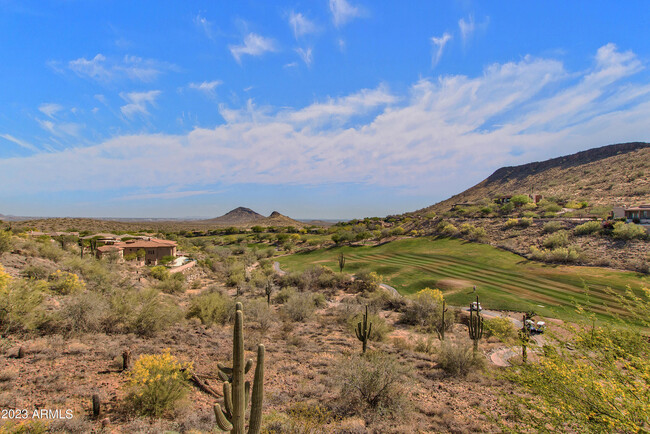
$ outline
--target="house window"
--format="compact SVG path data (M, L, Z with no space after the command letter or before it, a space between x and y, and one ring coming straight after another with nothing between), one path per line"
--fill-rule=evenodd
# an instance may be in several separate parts
M155 251L154 250L150 250L149 252L148 250L148 254L153 254L151 255L155 254Z

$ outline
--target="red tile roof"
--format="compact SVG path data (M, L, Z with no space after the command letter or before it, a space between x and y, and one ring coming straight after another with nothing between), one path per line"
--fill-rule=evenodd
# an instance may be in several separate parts
M144 248L171 247L176 247L177 243L175 241L156 239L153 238L149 240L130 240L128 241L115 243L114 246L122 248L128 247L135 248Z

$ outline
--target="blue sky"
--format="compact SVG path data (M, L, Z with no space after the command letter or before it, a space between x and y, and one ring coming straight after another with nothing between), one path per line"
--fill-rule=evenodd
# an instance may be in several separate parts
M273 209L296 218L346 218L394 214L425 207L474 185L502 166L537 161L613 143L650 140L650 49L650 2L560 1L531 2L314 0L310 1L56 1L0 1L0 213L19 215L156 217L217 216L237 206L246 206L268 215Z

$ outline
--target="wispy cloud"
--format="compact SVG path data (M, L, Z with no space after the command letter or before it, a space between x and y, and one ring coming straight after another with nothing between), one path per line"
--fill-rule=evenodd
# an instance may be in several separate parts
M250 33L245 36L243 43L240 45L230 45L229 48L231 53L238 63L241 63L241 55L259 56L267 52L272 52L277 50L275 43L272 39L264 37L254 33Z
M432 43L436 49L432 58L432 67L436 66L442 57L443 51L446 45L452 37L449 33L445 32L442 36L438 37L432 37L431 40Z
M27 192L77 190L81 188L91 191L125 188L149 189L174 187L195 191L211 190L206 186L235 184L310 185L349 183L402 188L435 196L451 194L482 179L497 167L538 160L607 144L636 140L650 136L650 85L636 82L634 77L644 66L634 53L619 50L611 43L595 52L593 67L580 71L567 71L560 60L527 56L518 61L491 65L475 76L453 75L419 80L404 94L396 94L381 86L295 108L259 107L250 99L242 109L219 108L226 122L213 128L196 128L184 135L146 134L118 136L97 145L37 153L31 156L0 159L0 191ZM140 101L146 107L146 97L131 98Z
M466 44L468 40L475 31L475 23L474 18L471 14L467 21L462 17L458 22L459 28L463 44Z
M357 7L353 6L345 0L329 0L329 6L333 21L334 25L338 27L347 23L353 19L361 15L361 10Z
M37 152L39 150L35 146L25 141L18 139L13 136L9 134L0 134L0 137L4 138L6 140L14 143L18 145L23 148L33 151Z
M136 114L145 115L149 114L147 106L150 105L154 105L157 97L161 94L161 90L153 90L145 92L140 92L120 93L120 97L128 103L120 108L123 115L130 118L134 117Z
M68 68L80 77L89 78L101 82L110 82L119 79L126 79L145 82L150 82L156 79L159 75L165 71L177 69L174 65L164 62L127 55L120 59L107 59L103 54L99 53L93 59L80 58L72 60L67 63Z
M166 200L183 198L201 195L216 194L220 191L210 190L188 190L186 191L176 191L156 193L149 193L133 194L120 197L119 200L135 200L158 199L166 199Z
M206 81L199 83L191 83L187 86L191 89L197 90L210 96L214 96L216 87L222 84L223 82L219 80L214 80L212 81Z
M297 13L292 11L289 16L289 23L293 31L295 39L307 34L314 33L316 30L316 25L310 20L301 13Z
M312 52L312 48L296 48L295 50L307 66L310 67L312 63L313 59Z
M60 105L55 103L44 103L40 105L38 109L47 116L51 118L53 118L55 114L62 110L63 110L63 106Z
M212 23L209 21L204 17L199 14L194 18L194 24L204 33L206 37L210 39L214 39L212 27Z

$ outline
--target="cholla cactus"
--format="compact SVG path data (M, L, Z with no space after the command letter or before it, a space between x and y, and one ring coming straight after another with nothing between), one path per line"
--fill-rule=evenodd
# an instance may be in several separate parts
M365 313L363 316L363 320L358 323L355 332L357 337L362 343L362 353L365 353L367 348L367 342L369 338L371 333L372 323L368 321L368 306L366 305Z
M251 383L244 380L244 375L251 369L253 362L251 358L244 363L243 320L242 303L236 303L236 310L233 343L233 364L232 368L218 364L219 376L223 381L224 409L218 404L213 405L218 427L224 431L229 431L233 434L243 434L245 427L245 414L251 393ZM248 434L256 434L260 432L262 416L263 390L264 363L265 347L261 343L257 348L257 360L252 391L252 402L249 421Z

